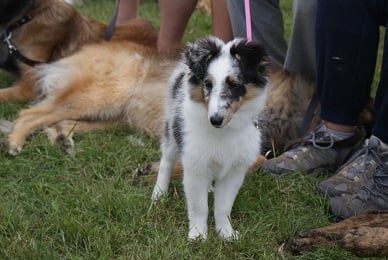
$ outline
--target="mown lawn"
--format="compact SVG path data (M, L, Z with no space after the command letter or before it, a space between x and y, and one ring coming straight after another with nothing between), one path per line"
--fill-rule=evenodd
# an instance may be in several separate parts
M209 221L211 226L208 241L189 243L187 239L187 222L184 198L180 181L174 181L170 187L170 196L159 204L151 206L150 196L154 185L133 180L137 168L142 167L148 162L158 160L160 155L158 142L125 128L117 128L107 132L88 133L75 136L76 155L72 157L66 156L58 146L51 146L43 134L36 134L29 139L20 155L12 157L4 151L0 151L0 259L7 259L217 259L352 259L352 255L338 248L331 249L323 248L297 256L292 255L288 246L292 237L304 230L329 224L326 213L327 203L314 193L316 184L326 176L304 176L297 173L289 178L278 179L260 172L250 173L240 192L232 212L232 221L241 234L241 240L234 242L223 242L216 237L211 216ZM81 12L105 22L109 21L114 5L113 0L84 0L84 6L78 8ZM210 14L197 12L193 15L183 40L190 41L210 33ZM148 18L158 27L159 18L157 1L142 1L141 15ZM0 118L12 119L24 105L0 104ZM290 25L292 0L283 0L282 4L285 14L286 24ZM12 77L0 73L0 86L8 86L12 81Z

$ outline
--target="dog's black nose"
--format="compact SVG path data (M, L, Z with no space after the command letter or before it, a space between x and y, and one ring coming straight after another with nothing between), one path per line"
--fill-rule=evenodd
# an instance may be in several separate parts
M210 119L211 124L216 127L220 127L221 126L223 121L223 117L219 115L216 114L216 115L211 116Z

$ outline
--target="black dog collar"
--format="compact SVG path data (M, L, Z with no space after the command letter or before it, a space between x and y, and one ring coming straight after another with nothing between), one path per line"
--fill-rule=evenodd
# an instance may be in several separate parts
M6 30L1 33L1 39L6 45L7 46L9 55L13 56L17 59L26 64L30 66L35 66L35 65L43 63L44 62L32 60L26 57L21 53L18 50L11 42L12 36L12 31L18 28L27 23L33 19L32 15L29 14L24 16L19 20L9 26Z

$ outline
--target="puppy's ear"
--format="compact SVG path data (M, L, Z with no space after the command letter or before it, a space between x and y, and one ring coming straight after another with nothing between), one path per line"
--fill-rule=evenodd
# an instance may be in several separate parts
M256 83L260 83L265 75L268 63L267 55L263 45L257 41L252 41L248 42L247 40L236 40L235 44L231 46L230 51L231 56L235 58L238 63L240 68L248 82Z
M197 80L201 81L204 79L207 68L210 61L219 55L222 48L223 42L215 37L206 37L199 40L194 43L189 43L186 48L184 54L185 62L193 74L193 75Z

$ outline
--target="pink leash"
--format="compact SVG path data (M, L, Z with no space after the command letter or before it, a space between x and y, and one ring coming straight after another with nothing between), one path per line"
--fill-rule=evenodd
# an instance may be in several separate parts
M245 8L246 26L246 32L248 41L251 41L252 39L252 34L251 21L251 17L250 2L249 0L245 0Z

